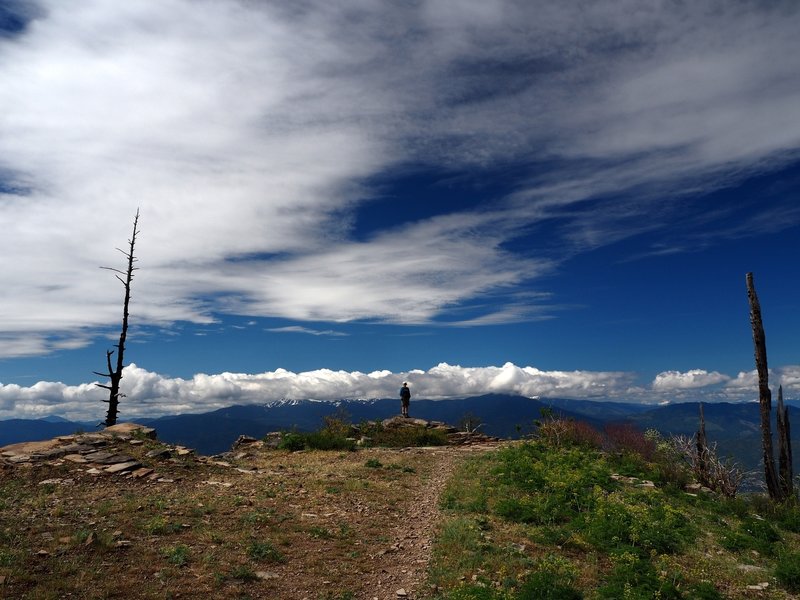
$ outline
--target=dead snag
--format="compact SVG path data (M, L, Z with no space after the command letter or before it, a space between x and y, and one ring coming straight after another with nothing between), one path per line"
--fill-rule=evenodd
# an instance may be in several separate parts
M759 397L762 439L762 450L767 490L770 498L779 501L783 499L775 467L771 429L771 392L769 388L766 345L760 306L754 286L752 273L747 273L746 278L747 289L750 308L750 318L753 335L755 360L759 383Z
M788 407L784 405L783 399L782 386L779 386L778 394L777 411L778 456L779 460L778 471L780 488L784 499L792 498L793 494L793 464L790 429L788 414Z
M700 419L699 428L696 435L695 445L696 455L696 475L700 483L711 488L711 483L709 473L708 457L709 453L705 428L705 424L703 404L699 402L699 417Z
M104 425L108 427L114 425L117 419L119 399L124 395L120 393L120 383L124 366L124 354L128 328L129 312L129 305L131 297L131 285L134 271L139 270L134 265L137 261L134 254L136 240L139 233L138 227L139 213L138 208L133 223L133 232L131 237L128 241L128 251L117 248L127 259L127 267L125 271L109 267L100 267L115 272L117 279L123 284L125 292L124 297L122 326L119 341L116 345L116 366L112 368L112 357L115 351L111 350L106 351L107 373L93 372L98 375L109 378L109 384L95 384L99 387L109 390L109 399L103 401L109 404Z

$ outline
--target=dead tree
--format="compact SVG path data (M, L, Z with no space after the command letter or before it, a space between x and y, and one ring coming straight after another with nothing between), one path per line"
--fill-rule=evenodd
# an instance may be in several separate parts
M112 357L115 350L106 350L107 373L95 372L95 374L109 379L109 384L95 384L99 387L109 390L109 398L104 401L109 405L104 425L108 427L114 425L117 419L119 401L124 395L120 393L120 383L124 366L124 354L128 328L129 314L129 305L131 297L131 284L135 271L139 269L134 266L137 261L134 252L136 240L139 233L138 227L139 213L138 208L133 223L133 232L131 237L128 241L128 251L117 248L127 259L127 267L125 271L110 267L100 267L114 272L117 279L123 284L125 292L124 297L122 326L118 344L115 345L116 349L116 366L112 366Z
M705 428L705 424L703 404L699 403L699 412L700 422L695 441L696 459L695 467L696 475L700 483L708 487L710 482L708 462L708 458L709 452Z
M790 430L788 415L788 407L784 405L783 399L782 386L779 386L777 408L777 419L778 453L779 463L778 468L779 484L784 500L793 497L793 463Z
M746 278L747 289L750 308L750 318L753 335L755 360L759 383L759 398L762 439L762 449L766 484L769 497L773 500L780 501L784 499L776 471L774 459L771 426L771 392L769 387L766 345L759 301L754 286L752 273L747 273Z

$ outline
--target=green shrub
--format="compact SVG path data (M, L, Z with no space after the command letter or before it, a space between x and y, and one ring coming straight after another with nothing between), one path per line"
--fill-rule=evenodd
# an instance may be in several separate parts
M585 516L586 536L596 547L606 550L628 546L649 552L662 553L675 552L695 538L695 533L685 515L662 500L659 496L644 494L636 495L616 493L605 494L597 490L593 510Z
M435 429L429 429L422 425L406 426L395 428L384 428L381 423L368 423L361 426L362 433L372 440L370 445L382 447L405 447L438 446L446 445L448 441L446 431Z
M258 561L264 561L272 563L280 563L285 562L285 558L283 554L268 541L262 542L253 541L249 546L247 552L251 559Z
M770 521L777 524L783 530L795 533L800 533L800 502L796 500L791 500L778 504L771 504L767 513Z
M525 581L514 596L515 600L582 600L583 596L578 590L574 589L575 571L573 566L567 559L554 555L549 555L538 561L535 570Z
M499 464L495 471L495 475L502 489L494 509L497 514L510 521L541 524L550 524L567 522L590 508L593 501L593 491L596 486L611 487L610 469L600 453L579 448L562 448L555 450L539 443L533 443L505 449L498 452Z
M368 459L365 463L365 467L372 468L380 468L383 466L381 462L377 459L371 458L372 459Z
M185 545L181 544L173 547L164 548L162 552L165 558L175 565L181 567L189 563L189 548Z
M725 548L732 551L755 550L766 555L774 554L777 542L781 541L781 536L772 524L763 519L750 516L743 520L737 529L724 533L720 541L721 545Z
M687 600L723 600L723 597L711 582L700 582L689 587L684 597Z
M306 433L300 432L287 432L283 434L277 448L294 452L306 449L327 450L344 450L351 451L355 450L355 440L345 437L324 429L319 431Z
M582 600L584 595L568 584L563 582L559 576L555 573L544 571L540 571L532 574L519 589L515 596L515 600Z
M625 552L611 557L615 566L603 585L599 587L597 591L600 598L611 600L650 600L657 598L664 600L679 600L681 595L675 584L665 577L659 577L654 565L650 561L634 552Z
M446 597L447 600L499 600L507 598L506 594L501 595L490 588L476 585L467 585L450 592Z
M177 532L183 530L180 524L167 522L167 520L160 516L154 516L144 523L143 528L145 532L151 535L164 535Z
M777 564L775 570L775 575L784 587L793 592L800 592L800 553L787 551L779 554Z
M230 574L230 578L241 581L254 581L258 580L258 576L256 574L249 566L241 565L236 567L232 570Z
M293 452L302 450L306 448L305 437L303 434L296 432L284 432L278 445L278 449L286 450Z

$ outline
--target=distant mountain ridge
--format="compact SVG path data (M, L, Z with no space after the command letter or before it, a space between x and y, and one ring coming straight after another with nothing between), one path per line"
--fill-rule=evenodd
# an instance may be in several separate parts
M529 398L515 395L489 394L480 396L445 400L412 399L411 416L458 425L467 414L482 421L481 432L498 437L516 438L533 432L543 410L549 409L562 416L588 422L600 429L608 422L631 422L642 430L655 429L665 435L678 434L693 436L699 425L699 406L697 402L665 405L656 407L632 403L554 398ZM163 441L195 448L201 454L212 455L227 451L240 434L260 438L270 431L293 430L309 431L321 427L326 416L340 415L353 423L383 419L399 414L399 400L384 398L330 402L310 400L288 400L259 405L236 405L201 414L181 414L136 421L155 428ZM760 419L758 402L744 403L704 403L706 430L710 443L716 443L720 455L733 457L747 470L759 469L760 453ZM79 431L93 431L97 423L74 423L56 418L38 420L14 419L0 422L0 446L23 441L46 439ZM795 464L800 466L800 425L794 415L797 405L790 404L790 421L797 424L792 428Z

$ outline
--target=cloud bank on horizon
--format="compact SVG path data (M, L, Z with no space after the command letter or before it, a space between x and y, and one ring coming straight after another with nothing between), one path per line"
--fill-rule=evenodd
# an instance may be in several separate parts
M138 323L211 322L220 314L282 317L298 321L418 323L458 321L457 308L493 292L501 299L467 322L474 325L541 318L537 301L519 301L520 286L554 270L566 258L643 232L670 228L680 216L687 243L698 239L697 223L681 214L687 193L714 189L796 159L800 145L800 48L798 3L619 1L561 3L504 1L384 3L362 1L285 3L226 0L167 0L134 2L38 0L7 5L0 47L0 265L4 277L0 357L35 355L83 345L118 318L118 292L97 267L109 263L109 249L124 243L134 211L141 206L143 235L138 254L147 267L135 282ZM414 165L457 173L520 165L509 189L491 201L355 233L356 211L382 194L371 182ZM800 223L800 208L787 199L742 220L737 230L703 231L703 241L780 230ZM510 250L516 239L544 226L550 236L546 251L536 254Z
M542 371L533 367L519 367L511 363L498 367L462 367L443 363L426 371L418 370L402 373L383 371L369 373L322 370L294 373L283 369L257 374L223 373L214 375L198 374L191 379L171 378L131 365L124 370L120 420L134 420L138 417L155 417L169 414L200 413L238 404L260 404L289 399L309 399L328 401L395 397L402 382L409 381L415 398L442 399L501 393L528 396L648 402L654 404L685 401L756 401L757 375L755 371L739 373L735 378L696 370L685 373L671 372L659 374L649 388L637 387L630 372ZM91 383L73 386L55 382L39 382L31 386L0 385L0 418L39 418L55 415L79 421L100 419L105 408L101 401L108 394ZM800 394L800 366L772 370L771 374L774 385L782 385L789 394Z

